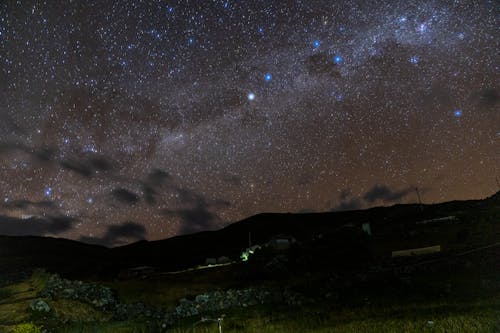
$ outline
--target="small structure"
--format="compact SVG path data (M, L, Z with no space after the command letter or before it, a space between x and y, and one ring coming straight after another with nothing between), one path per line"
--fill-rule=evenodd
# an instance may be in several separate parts
M217 263L217 259L215 258L206 258L205 263L205 265L216 265Z
M440 244L435 246L425 247L412 249L402 250L392 251L392 258L399 257L406 257L413 256L424 255L441 252L441 248Z
M370 236L372 235L371 226L370 228L370 223L363 223L362 226L362 231L363 231Z
M296 243L296 239L292 236L288 235L277 235L267 244L275 250L281 251L288 250L292 244Z
M123 270L119 272L118 277L120 279L124 279L145 278L149 276L150 276L156 272L156 268L149 266L140 266L138 267L130 268Z
M222 257L217 258L217 264L227 264L231 262L231 261L228 257L224 256L220 256Z

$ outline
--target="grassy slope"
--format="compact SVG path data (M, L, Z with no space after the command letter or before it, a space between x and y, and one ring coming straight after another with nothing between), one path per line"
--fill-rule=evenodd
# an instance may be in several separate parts
M481 282L499 280L498 267L481 264L480 255L462 257L471 264L460 270L448 270L416 273L412 275L413 286L398 289L378 282L342 291L337 301L323 300L302 307L262 306L224 311L223 332L258 333L275 332L348 332L500 332L500 291L498 287L485 287ZM405 207L395 207L384 212L389 222L376 218L373 224L374 235L373 250L377 255L386 256L394 249L442 244L445 255L500 241L500 207L498 203L485 206L469 205L453 202L426 207L425 216L406 218ZM0 288L0 332L7 332L19 323L32 321L52 329L51 332L154 332L159 329L146 319L126 322L113 322L109 316L84 303L65 300L46 300L60 319L35 317L28 309L30 302L44 286L44 274L35 273L31 278ZM242 281L238 279L245 270L244 264L213 269L174 274L162 274L146 279L123 281L101 281L113 288L121 302L142 302L168 309L173 308L181 297L190 297L209 290L244 287L249 281ZM299 276L283 281L251 281L252 284L282 283L296 286L304 291L324 282L321 274L317 273L311 277ZM182 321L171 332L217 332L217 324L201 323L193 327L200 317ZM418 226L414 222L422 219L449 215L457 216L461 222ZM215 318L223 313L208 314Z

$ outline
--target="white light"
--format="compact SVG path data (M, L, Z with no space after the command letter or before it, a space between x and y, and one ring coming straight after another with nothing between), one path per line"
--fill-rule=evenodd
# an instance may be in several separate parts
M253 93L249 93L248 96L248 100L253 101L255 98L255 94Z

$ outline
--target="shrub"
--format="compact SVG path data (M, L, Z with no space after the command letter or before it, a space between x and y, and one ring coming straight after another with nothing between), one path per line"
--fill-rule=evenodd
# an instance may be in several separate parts
M41 333L42 331L42 327L36 325L31 323L25 323L17 325L13 330L12 333Z

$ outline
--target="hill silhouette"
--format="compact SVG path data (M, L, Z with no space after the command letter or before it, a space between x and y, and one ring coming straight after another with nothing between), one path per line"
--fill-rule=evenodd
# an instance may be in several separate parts
M207 257L216 257L225 256L238 261L241 252L249 246L249 235L252 245L266 243L277 235L283 234L291 236L306 247L320 247L325 251L333 250L337 244L343 244L347 251L363 242L378 242L377 249L374 255L387 257L392 249L399 247L424 245L426 237L430 238L428 231L417 229L416 222L454 215L463 221L468 219L485 221L494 224L494 232L487 236L492 241L500 239L498 220L500 205L500 191L492 196L483 200L455 201L429 205L406 204L351 211L316 213L290 214L266 213L255 215L218 230L179 236L157 241L141 241L120 247L108 248L60 238L25 236L18 237L8 236L0 236L0 275L14 274L28 271L40 267L71 277L114 277L121 269L139 266L153 266L162 271L175 271L189 268L203 263ZM480 240L466 236L475 233L467 231L469 227L459 224L446 231L453 240L449 248L455 246L462 248L478 245L485 241L484 237ZM374 236L368 239L364 233L358 232L363 223L370 223ZM460 244L457 235L460 231L465 240ZM317 242L318 237L323 237L323 242ZM350 238L350 243L341 241Z

